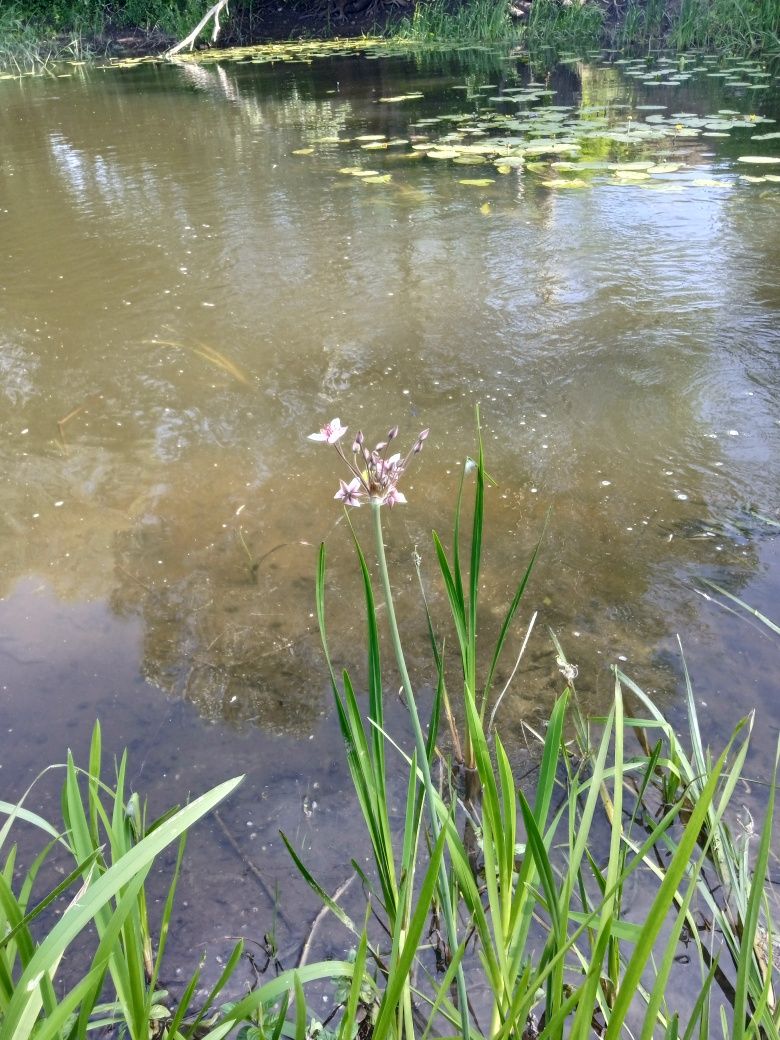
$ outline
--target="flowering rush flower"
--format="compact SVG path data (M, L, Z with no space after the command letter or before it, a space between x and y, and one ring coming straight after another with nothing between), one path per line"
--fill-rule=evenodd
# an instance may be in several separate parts
M412 447L403 458L400 453L387 454L389 447L400 431L397 426L388 431L387 437L370 450L365 446L363 433L359 431L355 437L352 447L352 459L348 458L339 442L348 429L341 425L340 418L335 418L323 426L319 432L309 435L309 439L335 446L337 452L352 475L349 482L342 479L334 498L352 507L359 507L366 498L381 505L405 504L407 500L398 488L398 484L412 457L421 452L430 430L426 429L421 431Z
M341 425L340 419L336 417L325 425L320 431L309 435L308 439L316 441L324 442L328 444L334 444L347 432L347 427Z

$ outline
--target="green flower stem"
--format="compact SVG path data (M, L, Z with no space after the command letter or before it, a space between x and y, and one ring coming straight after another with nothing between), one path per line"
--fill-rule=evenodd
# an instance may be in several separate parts
M426 745L417 709L415 697L405 660L396 618L384 545L381 521L381 499L371 498L376 544L376 548L392 641L414 734L418 767L422 775L434 844L438 840L441 832L441 825L436 808L436 795L432 780ZM438 888L439 898L444 916L448 943L452 955L458 948L458 943L454 911L450 895L446 866L443 859L439 868ZM463 970L461 963L456 974L459 1007L464 1040L469 1040L470 1030L467 995Z

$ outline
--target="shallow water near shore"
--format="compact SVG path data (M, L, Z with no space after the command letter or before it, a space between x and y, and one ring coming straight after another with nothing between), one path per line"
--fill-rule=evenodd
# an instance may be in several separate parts
M0 82L0 417L3 493L0 503L0 629L3 798L12 799L69 745L84 758L91 722L100 716L111 752L129 746L133 780L158 809L239 772L249 774L237 797L193 838L180 903L181 948L223 957L231 934L262 938L278 902L281 948L294 951L316 910L277 839L280 827L311 858L326 889L342 882L361 843L313 615L316 548L328 545L331 649L361 679L363 625L348 530L333 496L341 473L335 452L306 438L334 415L375 441L397 422L403 447L425 426L432 431L404 486L409 504L387 512L385 534L413 669L425 697L432 676L412 559L416 547L432 609L447 632L429 532L448 536L462 462L474 450L474 405L480 403L488 471L498 482L488 493L484 593L486 645L543 529L541 555L497 687L507 680L529 616L540 611L530 649L504 700L498 723L516 758L526 755L522 721L542 722L561 683L545 627L550 625L579 669L578 690L587 710L601 712L613 692L610 665L617 662L674 714L680 708L679 632L711 742L718 746L747 710L760 713L751 772L765 779L777 737L777 639L752 616L728 613L708 578L778 621L780 198L777 82L758 65L703 58L618 64L598 58L533 68L523 56L477 49L407 52L311 47L208 54L205 61L62 67L60 76ZM56 816L56 781L47 777L38 802ZM356 511L352 522L370 550L368 511ZM390 719L404 733L400 705Z

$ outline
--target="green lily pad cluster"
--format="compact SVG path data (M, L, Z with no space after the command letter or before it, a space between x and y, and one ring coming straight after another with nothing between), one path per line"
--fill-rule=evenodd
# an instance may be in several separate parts
M521 80L523 66L516 56L507 55L505 83L455 84L448 91L457 101L456 110L431 113L431 101L414 88L374 98L377 109L396 117L397 133L363 133L323 137L312 130L291 153L298 158L332 158L334 146L342 156L336 170L366 184L393 185L404 163L419 161L440 169L453 168L461 185L486 189L507 175L524 176L547 190L580 189L604 182L628 187L729 188L738 183L777 183L776 165L780 165L780 132L773 128L775 120L752 109L774 85L773 75L758 61L694 55L608 60L592 55L586 62L571 54L563 60L578 67L583 86L580 104L559 104L548 80ZM373 39L273 44L183 55L176 59L204 64L229 61L246 63L303 62L357 54L371 59L409 53L406 46ZM709 111L687 111L680 103L687 83L717 100ZM728 143L729 158L712 155L718 140ZM112 64L125 69L136 66L139 58ZM480 167L479 176L466 177L463 167ZM359 160L363 153L371 153L372 168ZM344 162L345 149L355 154Z
M650 67L647 61L619 61L610 66L619 72L613 91L596 104L585 89L579 106L556 104L556 92L540 81L498 88L495 84L457 84L450 91L470 104L463 110L421 115L406 125L406 135L363 134L353 138L319 139L319 143L336 144L382 154L388 170L365 170L358 164L340 170L367 183L391 184L401 162L422 161L436 167L481 167L480 176L458 176L457 184L486 189L508 174L528 176L541 187L554 190L586 188L596 183L641 187L728 189L739 183L775 183L780 178L765 169L780 163L780 133L771 129L772 117L726 106L698 112L679 110L667 104L644 102L645 89L630 82L640 74L657 82L712 75L718 59L700 58L692 65L681 60L663 59ZM746 154L713 163L711 138L727 138L744 145ZM420 92L380 98L380 104L399 104L399 111L427 107ZM757 65L745 64L734 68L765 85L768 75Z

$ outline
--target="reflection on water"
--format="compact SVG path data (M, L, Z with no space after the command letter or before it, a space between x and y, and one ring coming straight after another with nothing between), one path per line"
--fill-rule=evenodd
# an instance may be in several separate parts
M265 734L257 784L270 820L305 770L311 735L337 759L312 606L316 547L325 538L330 554L329 614L337 660L359 666L362 629L348 535L333 498L338 470L305 436L334 415L376 437L396 421L410 439L424 425L433 432L406 489L410 504L388 516L387 540L417 676L431 681L410 557L417 545L437 618L445 608L435 580L429 530L449 531L461 462L473 446L473 405L481 402L489 470L500 482L488 495L489 551L484 570L486 633L494 628L549 514L542 555L528 598L580 666L580 689L597 711L611 685L607 665L617 659L641 682L672 696L679 672L672 641L679 630L719 732L754 704L771 705L772 646L763 632L696 596L697 579L711 577L776 618L779 565L775 531L752 514L778 515L778 183L741 181L737 160L751 137L747 123L724 137L686 136L652 145L687 165L682 175L661 184L621 183L599 171L586 191L550 190L541 181L550 173L515 170L478 189L458 183L474 174L455 165L364 148L358 137L425 135L443 113L483 119L496 90L541 90L536 109L570 106L592 129L644 118L655 103L685 119L729 109L733 120L772 116L772 94L731 88L709 73L660 87L601 64L561 66L529 89L532 73L518 57L474 55L489 71L460 54L372 59L342 56L291 67L222 60L0 83L0 418L3 492L0 503L2 654L13 666L3 694L14 730L30 739L3 747L3 765L23 778L62 753L59 726L99 713L122 719L115 736L157 761L172 724L186 734L204 784L226 776L225 749ZM502 711L507 734L517 735L522 717L544 715L559 681L542 629ZM48 610L79 619L85 636L65 659L43 636L29 658L26 640L40 637ZM337 171L369 162L393 181L372 186ZM614 141L588 145L605 161L634 154ZM424 96L392 105L377 100L414 91ZM269 746L284 740L286 768Z

